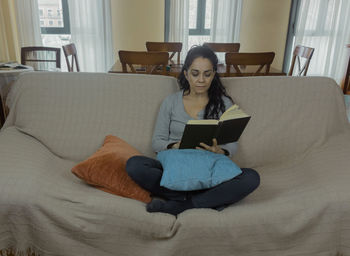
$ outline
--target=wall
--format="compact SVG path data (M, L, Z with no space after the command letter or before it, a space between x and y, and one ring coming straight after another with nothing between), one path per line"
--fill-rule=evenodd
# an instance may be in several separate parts
M286 38L288 26L289 15L291 0L244 0L243 4L241 30L240 40L241 44L241 51L272 51L277 52L272 66L279 69L282 68ZM120 49L127 50L145 50L145 41L164 41L164 0L112 0L112 26L113 32L114 48L117 59L117 53ZM15 22L13 15L8 15L13 12L13 4L11 0L1 0L0 5L3 11L5 18L10 20L5 21L6 32L5 33L9 47L8 51L10 56L8 60L19 59L18 49L14 48L17 32L14 26ZM4 49L4 44L0 44L0 51Z
M145 45L145 41L164 41L164 11L165 5L164 0L112 0L112 23L114 46L116 57L118 60L118 50L137 50L142 51L146 50Z
M292 0L243 0L242 18L240 40L242 52L255 51L274 51L276 55L272 66L279 69L282 69L286 39L287 34L290 8ZM113 31L114 47L116 55L119 49L128 50L145 50L145 41L164 41L164 0L112 0L112 13Z
M276 54L272 66L279 69L282 69L288 26L290 8L291 4L291 0L244 0L243 3L241 28L240 33L241 52L260 51L274 51Z

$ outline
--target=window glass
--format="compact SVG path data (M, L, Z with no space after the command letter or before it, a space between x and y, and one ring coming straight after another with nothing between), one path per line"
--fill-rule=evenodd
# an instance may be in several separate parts
M189 27L188 47L190 48L193 45L200 45L207 41L209 41L210 37L211 10L212 6L212 0L190 0L190 3L193 2L190 5L190 13L194 14L196 18L196 22L195 27ZM190 16L190 20L195 18Z
M327 8L327 12L325 21L325 25L324 29L327 31L330 31L333 25L334 24L331 24L335 22L335 17L333 15L335 11L335 1L329 1L328 4ZM339 14L335 16L338 17L339 17Z
M319 1L315 1L312 3L310 3L315 5L313 9L312 7L312 11L310 11L307 15L307 22L305 25L305 29L308 30L314 30L317 28L318 14L320 6L320 1L318 0ZM303 0L301 8L305 7L303 5L309 4Z
M205 29L210 29L211 25L212 8L212 1L214 0L206 0L205 15Z
M67 0L37 0L38 2L40 16L41 34L70 34L69 15L68 5Z
M189 29L196 29L197 25L197 11L198 1L196 0L190 0L189 3Z
M69 13L67 0L38 0L38 4L40 17L40 21L42 41L44 46L51 47L61 48L61 71L68 71L66 64L65 57L61 46L71 43L71 39L69 21Z

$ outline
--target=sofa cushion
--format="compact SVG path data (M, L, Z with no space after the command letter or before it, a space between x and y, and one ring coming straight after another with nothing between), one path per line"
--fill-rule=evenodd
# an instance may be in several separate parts
M225 181L229 180L242 173L241 169L225 155L213 153L205 150L189 149L172 149L170 150L162 151L157 154L157 158L161 163L164 169L160 184L160 185L174 190L183 191L199 190L213 187Z
M132 145L144 155L154 157L155 155L150 145L155 122L162 100L170 94L179 90L175 77L149 75L89 73L79 72L28 72L19 77L6 100L11 111L8 117L6 126L15 126L22 131L36 138L49 148L51 152L62 158L78 162L87 158L95 152L107 134L116 134Z
M87 159L73 167L72 171L76 176L101 190L114 194L142 201L147 203L151 200L150 193L139 186L128 176L125 170L126 161L132 156L141 154L136 149L121 139L112 135L108 135L105 139L102 147L95 153Z
M304 157L305 152L309 152L323 145L330 135L346 132L349 126L343 99L343 94L338 84L332 79L325 77L256 77L222 78L223 83L227 89L228 94L233 98L234 102L252 116L238 143L238 150L232 159L241 167L258 168L265 165L276 164L281 164Z

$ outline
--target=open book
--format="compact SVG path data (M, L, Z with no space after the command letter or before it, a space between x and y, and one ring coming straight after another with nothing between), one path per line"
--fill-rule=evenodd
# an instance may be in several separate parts
M208 145L212 145L212 139L216 138L219 145L237 141L243 132L247 124L251 117L243 111L237 104L235 104L227 109L221 116L219 120L208 119L202 120L189 120L186 125L184 131L181 141L180 145L180 149L194 148L199 145L200 141Z

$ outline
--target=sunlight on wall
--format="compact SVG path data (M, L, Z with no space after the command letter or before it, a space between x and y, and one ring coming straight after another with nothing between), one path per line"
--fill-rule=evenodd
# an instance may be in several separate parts
M164 41L164 0L146 0L148 1L140 0L112 0L112 25L114 45L114 50L116 55L116 59L118 59L118 50L134 50L145 51L145 41Z
M276 54L272 66L279 69L282 69L288 27L290 7L291 5L291 0L244 0L243 2L242 17L240 35L240 41L241 45L240 52L261 51L274 51Z
M18 46L17 25L16 21L15 12L14 2L10 0L1 0L0 3L0 61L20 61L20 54Z

